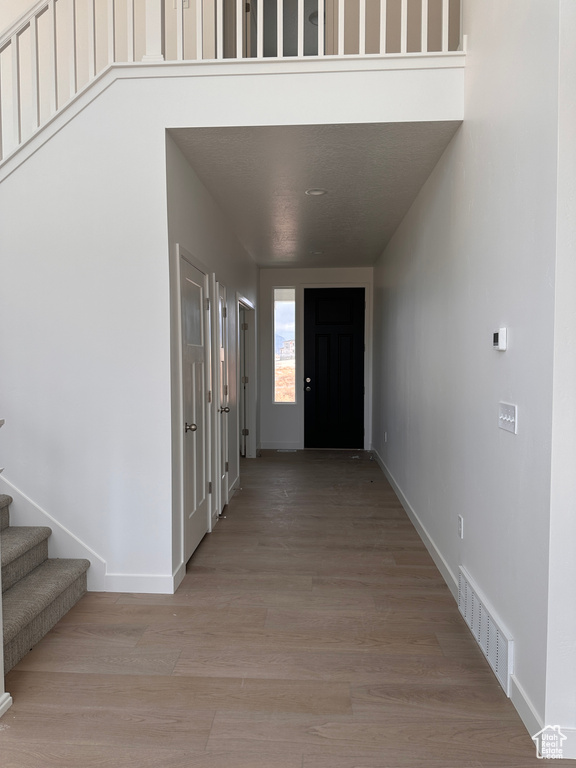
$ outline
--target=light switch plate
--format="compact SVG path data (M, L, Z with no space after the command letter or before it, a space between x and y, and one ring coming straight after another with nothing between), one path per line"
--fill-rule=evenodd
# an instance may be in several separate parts
M517 406L513 404L501 403L499 405L499 428L517 434Z

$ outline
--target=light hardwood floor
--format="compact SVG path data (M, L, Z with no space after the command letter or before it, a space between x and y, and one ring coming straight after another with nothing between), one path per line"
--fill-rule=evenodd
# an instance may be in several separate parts
M174 596L97 593L88 594L6 678L15 704L0 721L0 765L4 768L418 768L540 768L529 736L464 625L453 598L376 463L366 453L309 451L296 453L265 452L261 459L242 462L242 483L213 534L206 537L191 560L184 581Z

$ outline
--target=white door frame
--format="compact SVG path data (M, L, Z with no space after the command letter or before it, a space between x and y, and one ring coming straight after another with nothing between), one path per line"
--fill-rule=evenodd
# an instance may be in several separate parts
M226 413L220 412L222 408L230 408L229 355L228 308L227 293L225 285L217 280L213 274L214 358L214 392L213 399L215 415L215 427L214 436L216 461L214 467L215 494L218 515L222 512L229 499L228 476L228 467L224 468L222 464L228 464L230 452L230 424L229 409ZM220 302L223 298L223 318L220 312ZM225 357L222 361L221 357L222 352ZM225 386L227 391L222 391Z
M174 397L173 444L175 449L173 457L173 473L176 492L175 498L174 521L179 523L179 540L180 562L174 574L174 588L176 588L185 574L185 517L186 513L184 495L184 434L183 429L184 415L183 366L182 351L181 296L180 262L182 258L209 277L207 266L176 242L174 250L173 326L175 358L175 366L173 386ZM211 350L212 322L210 313L206 311L207 358L205 366L206 374L206 392L211 391L212 348ZM213 470L211 462L212 427L212 405L207 403L207 445L209 477L213 478ZM213 495L209 497L208 514L208 531L212 530L211 521L214 501ZM208 278L206 295L209 296L210 282Z
M246 458L256 458L257 452L256 428L257 424L257 367L256 363L257 335L257 318L254 304L237 292L236 297L237 327L236 349L237 369L237 378L236 385L239 399L242 390L240 356L240 335L242 331L240 327L240 308L244 309L247 314L248 327L245 338L245 348L246 360L245 369L249 380L248 385L246 403L246 422L249 433L246 442ZM239 455L240 449L240 410L238 406L237 412L234 448Z

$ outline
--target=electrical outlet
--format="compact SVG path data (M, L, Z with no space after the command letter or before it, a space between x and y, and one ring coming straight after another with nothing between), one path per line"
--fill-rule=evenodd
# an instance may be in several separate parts
M464 524L462 515L458 515L458 535L460 539L464 539L464 527L463 529Z

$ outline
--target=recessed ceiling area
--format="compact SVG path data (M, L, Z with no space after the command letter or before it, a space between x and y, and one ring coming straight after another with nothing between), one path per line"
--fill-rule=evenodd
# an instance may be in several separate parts
M228 218L240 241L260 266L337 267L372 266L381 254L459 126L459 121L337 125L182 128L168 130L201 180Z

